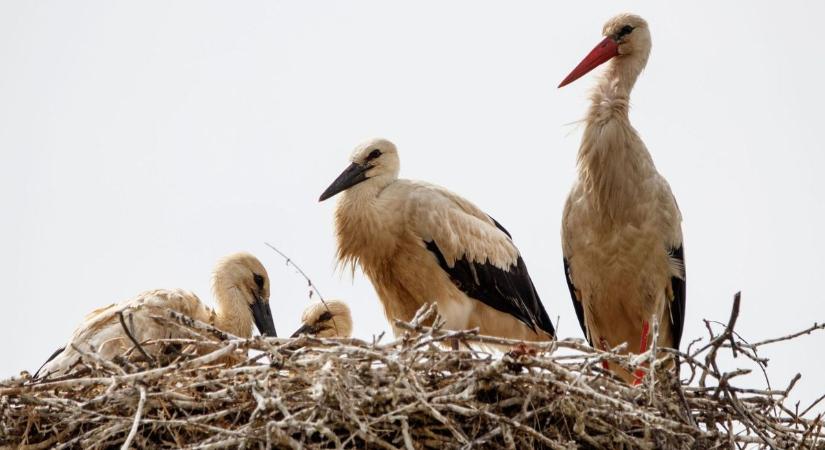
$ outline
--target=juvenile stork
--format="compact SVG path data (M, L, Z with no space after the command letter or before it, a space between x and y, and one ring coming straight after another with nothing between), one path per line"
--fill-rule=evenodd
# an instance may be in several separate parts
M352 318L350 309L345 302L337 300L327 300L324 302L315 302L305 309L302 315L302 326L292 334L293 338L305 334L321 338L347 338L351 337L352 329Z
M68 343L53 354L35 375L36 379L65 374L80 362L82 354L76 349L86 352L94 352L103 359L111 359L131 349L134 345L120 321L120 312L132 336L141 344L150 340L170 338L189 338L189 335L152 318L153 315L165 315L165 310L170 309L187 316L212 325L222 330L240 337L251 338L253 321L262 334L275 337L276 333L269 304L269 283L267 272L258 259L247 253L236 253L220 260L213 272L212 285L216 303L214 310L204 305L194 293L180 289L162 289L143 292L130 300L100 308L89 313L76 329Z
M610 61L592 94L583 137L578 154L578 177L566 202L562 225L564 267L570 292L580 325L590 343L605 349L626 342L630 351L645 352L652 340L651 318L659 323L658 346L678 348L682 334L685 309L685 270L680 210L667 182L657 171L650 154L628 119L629 94L649 58L651 39L647 23L639 15L621 14L608 21L603 30L604 38L562 82L559 87L569 84L601 64ZM613 366L613 371L629 382L638 383L643 373L640 369L633 374Z
M399 157L395 144L383 139L374 139L359 145L351 155L351 165L320 195L320 202L342 192L335 211L335 222L338 245L338 261L353 268L357 262L372 282L395 334L401 333L394 325L394 319L409 321L422 305L435 301L448 329L458 330L478 327L482 334L535 341L553 339L554 329L529 276L525 263L504 227L467 200L441 187L418 181L399 179Z

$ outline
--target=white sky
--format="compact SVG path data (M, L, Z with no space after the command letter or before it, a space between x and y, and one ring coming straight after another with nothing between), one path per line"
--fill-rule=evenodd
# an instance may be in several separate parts
M355 334L363 339L388 328L368 280L334 272L333 202L317 203L318 196L346 165L349 151L364 138L383 135L399 145L403 176L439 183L474 201L508 228L523 254L549 314L560 318L559 337L581 337L563 277L559 235L561 207L573 180L581 127L568 125L584 116L592 74L559 91L554 87L599 40L603 21L628 8L650 21L654 44L650 62L634 90L631 118L672 187L683 211L688 275L688 303L685 342L705 334L702 318L726 321L733 292L744 291L738 332L753 340L776 336L825 320L825 298L819 286L825 266L822 121L825 99L821 20L825 2L771 2L633 2L388 2L236 2L176 1L109 2L9 1L0 3L0 229L2 305L0 316L0 378L36 368L66 340L87 311L151 288L186 287L212 303L208 279L215 260L238 249L255 253L269 269L276 326L283 336L294 331L306 300L305 282L262 242L270 241L301 264L326 297L350 300L356 321ZM823 392L825 332L766 349L774 382L782 386L797 372L804 373L796 397L809 401Z

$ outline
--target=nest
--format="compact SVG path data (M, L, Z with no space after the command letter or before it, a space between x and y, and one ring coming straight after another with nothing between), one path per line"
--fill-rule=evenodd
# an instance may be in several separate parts
M821 324L783 338L748 345L733 331L740 305L737 296L728 324L706 322L710 338L694 341L685 353L660 348L632 357L592 349L578 339L535 344L481 336L473 331L445 331L433 308L422 309L411 322L396 324L409 332L392 342L303 338L236 338L170 311L162 320L190 330L193 338L166 342L163 354L150 354L140 345L117 361L102 361L90 352L74 376L37 383L27 374L0 383L0 448L103 448L117 446L195 448L383 448L387 449L454 448L825 448L822 416L808 417L816 402L803 411L784 405L798 375L783 390L738 388L735 381L749 369L723 370L716 357L729 353L763 370L766 362L757 353L760 346L788 339L823 328ZM640 386L629 386L601 369L603 360L633 368L646 363L651 369ZM495 355L478 350L490 345L512 347L510 353ZM677 357L682 377L669 368ZM459 341L461 350L445 349Z

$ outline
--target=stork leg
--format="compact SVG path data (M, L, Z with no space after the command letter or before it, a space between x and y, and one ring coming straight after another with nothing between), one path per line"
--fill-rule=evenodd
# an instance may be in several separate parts
M608 351L608 346L606 341L604 337L600 337L600 346L603 351ZM607 360L602 360L602 365L603 369L608 370L609 370L609 364Z
M639 353L643 353L647 350L649 327L648 321L643 321L641 341ZM637 385L640 384L644 376L645 371L641 368L637 368L634 374L634 378L633 385ZM646 367L648 363L643 363L642 366Z

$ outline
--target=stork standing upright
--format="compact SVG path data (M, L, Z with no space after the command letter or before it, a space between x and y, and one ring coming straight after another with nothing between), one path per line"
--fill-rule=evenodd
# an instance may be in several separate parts
M590 344L605 349L626 342L632 352L645 352L651 343L652 319L659 324L658 346L678 348L682 334L685 309L685 271L680 211L668 183L657 171L650 154L628 119L629 95L648 58L652 45L647 23L639 15L621 14L608 21L603 28L604 38L562 82L559 87L569 84L601 64L610 61L592 95L582 142L578 154L578 177L566 202L562 224L564 267L570 292L580 324ZM632 374L620 368L607 366L627 381L637 383L643 375L641 369Z
M359 145L351 155L351 164L320 197L320 202L342 192L335 211L335 223L338 242L338 260L344 264L359 265L372 282L396 335L400 332L393 324L394 319L409 321L422 305L435 302L449 329L457 330L478 327L482 334L535 341L553 339L554 329L529 276L524 262L509 234L501 225L470 202L443 188L423 182L399 179L399 158L395 144L383 139L374 139Z

